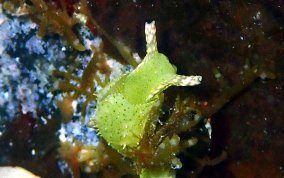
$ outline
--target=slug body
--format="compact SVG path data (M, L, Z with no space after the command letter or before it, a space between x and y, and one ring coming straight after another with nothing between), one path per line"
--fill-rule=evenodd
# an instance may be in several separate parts
M122 153L126 149L124 148L131 149L138 147L141 140L142 139L149 121L157 118L163 98L163 91L170 86L174 85L179 86L190 86L199 84L201 80L201 76L184 76L176 74L176 68L171 64L166 56L158 52L155 33L156 32L155 23L153 22L149 24L146 23L145 29L147 45L147 53L142 62L138 65L136 69L129 73L123 75L117 79L111 82L103 89L99 92L97 102L95 127L97 127L101 136L113 147Z

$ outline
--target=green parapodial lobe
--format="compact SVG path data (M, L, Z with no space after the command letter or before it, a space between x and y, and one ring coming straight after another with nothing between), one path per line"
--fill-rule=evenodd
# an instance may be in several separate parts
M147 45L147 53L142 62L138 65L136 69L129 73L123 75L117 79L111 82L103 89L99 92L97 102L95 127L97 127L101 136L114 148L123 153L124 150L135 149L139 144L145 133L145 127L150 120L157 117L163 100L163 91L172 85L179 86L191 86L199 84L201 80L201 76L185 76L176 74L176 68L171 64L166 56L157 51L156 34L155 22L145 25L145 29Z

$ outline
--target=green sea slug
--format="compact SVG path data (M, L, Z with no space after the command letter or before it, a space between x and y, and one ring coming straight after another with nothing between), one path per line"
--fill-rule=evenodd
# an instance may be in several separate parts
M201 76L185 76L176 74L176 68L169 62L168 58L157 50L155 21L151 23L145 23L145 30L147 46L147 53L142 62L138 65L136 69L129 73L123 75L112 81L104 88L99 92L97 100L96 117L90 125L96 127L99 131L100 135L115 149L122 153L138 148L139 144L145 133L152 126L156 124L157 118L160 112L160 108L163 101L163 91L172 85L179 86L191 86L199 84L202 78Z

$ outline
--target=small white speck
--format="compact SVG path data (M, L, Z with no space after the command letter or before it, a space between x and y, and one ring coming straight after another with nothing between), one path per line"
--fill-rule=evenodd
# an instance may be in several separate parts
M134 58L136 62L141 63L142 59L140 57L138 53L133 53L133 58Z
M194 120L199 120L201 116L199 114L195 114L194 116Z
M52 98L53 96L53 95L50 91L47 95L47 98Z
M195 141L193 139L189 139L188 141L188 145L191 146L195 145Z
M261 12L258 11L254 17L253 15L253 19L256 20L260 20L261 16Z
M88 166L84 168L84 170L86 173L90 173L91 172L91 168Z
M266 73L262 73L260 76L261 79L263 80L267 78L267 74Z
M156 107L160 106L161 103L160 100L157 100L157 102L155 104Z
M216 73L215 76L216 79L219 79L221 77L221 73Z
M77 38L74 42L73 40L73 45L78 45L79 44L79 40Z
M182 167L182 163L181 162L178 158L174 158L173 160L172 158L171 164L171 168L174 169L180 169Z
M76 112L77 108L77 101L75 100L73 101L72 102L72 107L74 112Z
M112 68L114 66L114 62L111 60L107 60L106 62L109 67Z
M37 154L36 153L35 149L32 149L31 154L33 155Z
M176 146L177 144L177 140L176 139L172 139L171 138L170 143L172 146Z
M8 100L7 99L9 98L9 94L10 93L6 92L4 94L4 99Z
M44 125L48 124L47 123L47 120L43 117L40 117L40 118Z
M207 121L205 125L205 127L208 131L209 138L211 139L212 129L211 125L209 121Z
M163 143L161 143L159 147L162 149L166 148L165 147L165 144Z
M268 134L267 130L263 130L264 135L265 134Z

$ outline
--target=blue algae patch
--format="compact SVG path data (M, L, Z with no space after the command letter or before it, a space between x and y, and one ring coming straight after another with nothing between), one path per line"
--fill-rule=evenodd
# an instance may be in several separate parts
M62 42L58 39L51 38L46 40L42 40L37 37L36 34L37 25L26 18L14 18L6 15L0 11L0 78L0 124L5 120L10 120L14 118L16 114L20 112L24 114L31 113L36 117L38 109L46 110L47 113L51 114L53 113L52 108L53 97L49 90L50 87L52 87L53 81L50 74L53 69L66 63L64 59L66 55L64 51L60 50L63 46Z
M26 17L14 17L3 13L0 6L0 137L5 131L5 123L13 121L19 113L27 114L31 113L35 119L41 119L43 124L47 124L49 119L61 119L55 116L58 110L57 102L63 99L67 94L62 91L51 92L61 79L52 77L53 70L68 72L80 77L91 59L91 54L90 50L80 53L68 46L66 41L60 39L58 35L54 34L48 34L41 39L37 35L38 26ZM81 115L80 108L82 104L86 99L85 96L80 96L76 101L78 109L73 114L73 119L68 123L61 124L61 128L57 131L61 142L64 138L71 142L78 140L84 144L96 145L98 141L96 131L83 125L78 121ZM86 45L93 45L98 47L102 41L100 38L94 37L87 29L79 27ZM91 118L94 114L96 102L91 101L87 108L87 118ZM75 67L74 62L80 64ZM74 86L79 85L75 81Z
M60 130L58 131L58 135L61 142L65 142L67 141L71 143L72 143L76 140L80 141L82 143L87 145L91 145L95 146L97 145L99 141L96 130L88 127L86 125L82 125L80 121L74 121L64 124L62 124Z

